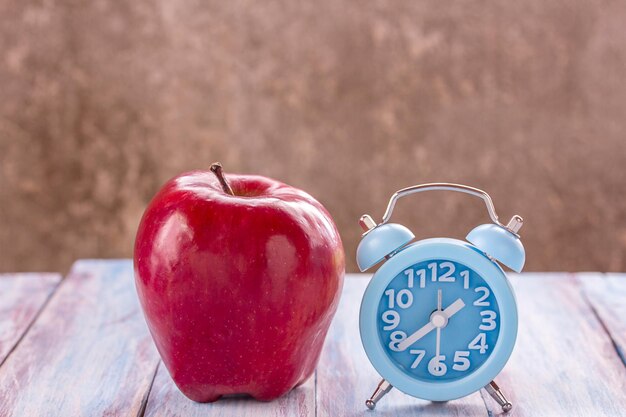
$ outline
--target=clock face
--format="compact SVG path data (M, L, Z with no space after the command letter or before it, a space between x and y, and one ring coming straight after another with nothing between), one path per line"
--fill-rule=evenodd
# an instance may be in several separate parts
M377 328L380 341L393 364L413 378L429 382L446 382L464 378L480 367L488 358L496 344L500 331L500 310L492 290L477 272L463 264L443 259L432 259L417 263L401 271L389 283L380 299L377 314Z

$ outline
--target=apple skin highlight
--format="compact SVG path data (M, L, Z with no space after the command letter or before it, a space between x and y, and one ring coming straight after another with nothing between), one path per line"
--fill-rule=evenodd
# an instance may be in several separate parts
M332 219L323 206L307 193L274 180L259 176L233 174L224 176L234 195L227 193L214 171L195 171L180 175L167 182L149 204L141 220L136 237L134 256L135 284L148 326L164 364L178 387L188 398L200 402L212 402L225 395L246 394L263 401L275 399L306 381L314 373L329 326L338 304L344 279L345 259L341 239Z

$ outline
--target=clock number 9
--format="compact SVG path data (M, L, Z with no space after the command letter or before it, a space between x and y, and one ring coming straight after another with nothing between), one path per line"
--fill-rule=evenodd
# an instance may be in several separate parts
M384 326L383 325L383 330L392 330L396 328L399 324L400 322L400 316L398 312L393 310L386 310L382 315L382 321L388 325Z
M395 331L391 333L390 338L389 348L394 351L399 352L400 350L398 346L404 339L406 339L407 335L405 332L401 331Z

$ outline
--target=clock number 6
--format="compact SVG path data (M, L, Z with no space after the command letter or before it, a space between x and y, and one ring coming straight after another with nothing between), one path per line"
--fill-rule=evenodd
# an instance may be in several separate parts
M428 371L434 376L441 376L445 375L447 371L447 367L445 363L444 364L445 359L445 355L438 355L440 356L435 356L429 361L428 366Z

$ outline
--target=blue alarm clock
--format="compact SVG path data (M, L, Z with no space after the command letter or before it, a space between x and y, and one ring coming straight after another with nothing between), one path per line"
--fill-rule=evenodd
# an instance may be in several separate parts
M365 352L376 370L383 378L373 394L365 403L372 410L378 401L394 387L411 396L433 401L446 401L466 396L484 387L506 412L513 407L494 380L509 359L516 339L518 324L517 306L512 288L498 262L517 272L522 270L525 260L525 252L518 233L524 220L515 214L507 225L500 223L490 196L482 190L458 184L435 183L414 186L400 190L391 197L381 222L377 225L369 215L361 216L360 224L365 231L357 249L357 264L362 272L385 260L383 264L373 276L364 294L360 311L360 333ZM466 241L448 238L433 238L410 243L416 237L407 227L389 222L397 200L408 195L432 190L440 190L461 192L482 198L493 223L480 225L467 234Z

